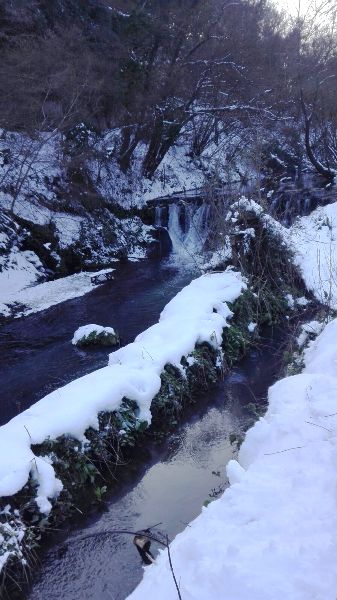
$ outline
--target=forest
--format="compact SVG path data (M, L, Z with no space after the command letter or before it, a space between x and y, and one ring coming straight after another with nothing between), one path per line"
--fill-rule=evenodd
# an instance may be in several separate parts
M198 157L210 143L219 144L223 138L245 139L254 154L261 154L261 131L277 132L299 169L306 155L315 168L327 178L332 178L336 167L336 34L333 2L323 2L307 13L292 19L267 0L233 2L216 0L115 2L58 0L54 2L14 0L1 5L1 90L0 120L4 131L24 132L36 139L42 132L61 133L68 171L80 169L91 155L104 154L98 158L103 161L115 159L123 172L130 170L138 147L142 144L146 149L142 158L141 173L150 179L169 150L187 129L191 156ZM97 147L96 138L109 130L119 131L114 146L107 151Z

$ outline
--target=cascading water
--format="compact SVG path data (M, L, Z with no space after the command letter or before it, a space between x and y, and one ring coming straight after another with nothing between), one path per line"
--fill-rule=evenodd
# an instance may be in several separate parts
M189 206L187 211L188 217L188 228L184 237L183 243L184 247L191 251L201 252L205 245L209 231L210 211L210 206L205 203L196 208L192 205Z
M172 244L172 250L173 254L185 260L194 260L195 255L202 252L206 242L209 230L210 212L210 207L207 203L200 204L190 202L186 203L171 203L168 207L168 219L167 228ZM164 227L162 216L162 208L156 207L155 222L156 226Z

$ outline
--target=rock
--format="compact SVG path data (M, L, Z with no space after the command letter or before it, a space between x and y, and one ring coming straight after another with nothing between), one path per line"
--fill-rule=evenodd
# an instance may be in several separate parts
M72 340L72 344L78 346L88 346L92 345L101 346L114 346L119 344L120 340L119 336L112 327L105 327L98 325L93 324L89 324L81 327L75 332Z
M106 270L98 273L92 276L91 277L91 282L96 285L101 284L114 279L113 273L114 269L109 269L111 270Z
M149 244L148 257L151 258L161 258L168 255L172 249L172 242L170 238L169 234L166 228L162 227L158 227L150 232L154 240Z

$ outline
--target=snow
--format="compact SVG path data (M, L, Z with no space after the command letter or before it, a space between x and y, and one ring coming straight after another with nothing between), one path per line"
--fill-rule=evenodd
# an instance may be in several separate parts
M295 300L293 296L289 293L285 295L285 300L286 300L288 305L290 309L294 309L295 307Z
M136 338L135 342L111 354L109 365L76 380L50 394L0 428L0 496L11 496L23 488L31 472L38 483L38 500L41 510L48 512L51 507L49 500L59 493L61 486L47 457L35 457L30 445L41 443L48 438L55 439L64 434L82 440L87 427L98 428L98 412L118 410L124 397L136 401L139 407L139 419L151 423L150 405L161 386L160 374L167 362L179 366L182 358L192 352L197 343L207 342L220 350L223 330L232 314L226 303L235 301L246 286L239 273L229 270L222 273L203 275L181 291L163 310L159 323L151 327Z
M314 320L306 323L301 326L301 332L297 339L297 344L299 348L302 348L306 343L310 335L315 336L319 334L322 330L324 326L324 323Z
M239 201L233 204L226 219L236 222L241 211L252 211L260 218L267 228L280 235L284 243L294 255L294 263L299 269L307 289L313 293L316 299L336 310L337 307L337 202L318 208L308 216L299 217L289 229L285 227L265 212L261 206L252 200L242 197ZM290 307L294 307L295 303L300 306L304 306L307 301L302 298L295 300L289 293L287 300Z
M11 508L8 504L0 514L5 515L8 520L4 523L0 523L0 572L10 557L17 557L24 564L26 564L25 559L23 557L23 545L22 543L25 532L25 527L16 514L15 510L13 514ZM14 514L16 518L14 519Z
M27 199L21 196L16 202L14 208L14 214L23 219L39 225L55 225L56 232L58 236L60 247L66 247L77 241L80 235L82 225L85 221L84 217L76 215L69 214L65 212L56 212L40 204L35 200L31 198ZM4 210L9 211L12 203L12 197L7 194L0 193L0 207Z
M238 170L247 177L256 175L256 169L252 169L248 158L242 155L241 144L242 140L236 135L220 134L219 143L210 142L199 157L191 158L191 132L188 124L181 134L179 140L166 154L151 180L142 175L141 165L148 147L140 142L134 153L132 170L126 175L120 171L117 161L113 158L102 166L101 161L92 160L88 166L95 182L99 178L98 188L102 196L113 201L117 200L124 206L142 206L147 202L154 199L165 198L176 194L188 197L194 196L207 186L215 174L218 181L225 184L241 181ZM110 130L98 144L99 154L107 155L120 139L121 131L117 130Z
M42 283L31 287L27 287L20 289L22 285L27 285L30 281L28 275L25 279L24 271L20 269L16 269L13 274L14 276L6 281L6 273L10 275L10 271L3 271L0 275L0 284L4 283L0 289L0 313L6 316L11 313L10 307L14 307L18 303L23 306L18 308L15 316L18 317L41 311L61 302L74 298L82 296L97 287L92 281L93 277L115 271L112 269L104 269L97 272L83 272L56 280ZM36 276L35 271L30 270L28 273ZM13 285L8 285L9 281L13 281ZM21 257L23 253L21 253L16 256Z
M110 327L104 327L99 325L93 324L89 324L79 327L75 332L72 340L72 344L75 345L82 341L93 333L95 333L98 335L103 333L110 334L114 336L117 334L114 329Z
M0 312L6 315L10 313L7 303L7 299L12 298L12 302L19 302L18 292L22 289L34 283L43 276L44 272L42 264L36 254L31 251L25 251L19 252L15 246L6 257L0 257L0 286Z
M299 218L290 229L288 240L295 253L295 262L299 267L307 287L320 302L329 304L333 308L337 308L337 280L336 276L337 268L337 202L323 207L318 208L308 216Z
M309 303L309 302L305 297L301 297L296 299L296 304L299 306L304 307L308 305Z
M329 323L305 353L305 367L303 373L279 381L269 391L269 407L267 412L247 434L236 461L230 461L226 469L231 484L221 498L210 504L171 544L171 558L183 600L285 600L336 600L337 572L335 568L337 557L336 465L337 455L337 319ZM129 600L143 600L153 597L153 590L158 590L161 600L173 600L177 598L166 551L162 551L155 564L145 569L144 579L135 591L129 596Z
M231 249L229 243L229 239L227 235L223 242L223 247L213 252L211 256L207 261L203 263L202 268L204 270L211 270L216 269L220 266L227 262L231 260Z
M255 330L257 326L257 323L251 322L248 325L248 331L251 333L253 333Z

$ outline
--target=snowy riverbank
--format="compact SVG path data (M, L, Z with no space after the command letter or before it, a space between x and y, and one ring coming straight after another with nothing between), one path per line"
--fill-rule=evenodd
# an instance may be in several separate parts
M279 236L292 255L293 262L303 279L306 289L312 293L319 302L333 309L337 309L337 202L315 209L310 215L299 217L289 229L275 219L256 201L243 197L232 205L226 219L235 233L240 217L246 218L247 214L251 213L256 215L266 229ZM248 241L256 236L252 229L247 229L239 233L246 238L248 248ZM230 248L230 237L227 237L227 247Z
M93 282L95 278L102 276L108 275L114 271L114 269L105 269L95 272L82 272L55 280L20 288L17 286L27 284L27 280L26 276L20 277L23 273L28 276L29 270L24 270L11 279L8 275L8 271L4 271L0 273L0 315L6 316L10 316L14 309L15 317L19 317L44 310L59 303L78 297L82 296L93 290L97 286Z
M182 598L188 600L238 599L243 600L275 600L286 598L293 600L335 600L337 585L335 565L337 557L336 465L337 455L337 421L336 410L337 394L336 350L337 320L333 320L305 352L305 368L301 374L281 380L269 390L269 410L248 433L239 453L238 461L230 461L226 469L231 485L220 499L208 506L171 544L171 555ZM164 550L154 565L146 569L143 581L131 596L129 600L141 600L150 597L153 589L157 589L162 600L175 600L177 595L169 565L167 554Z
M112 418L112 413L120 409L125 399L138 405L137 416L134 420L134 428L147 426L151 421L150 405L162 386L161 374L166 366L171 365L183 379L197 361L192 355L195 346L206 342L220 359L223 329L229 327L228 320L233 315L226 302L235 302L246 286L240 274L231 270L222 273L205 275L193 281L171 300L162 313L159 322L138 336L133 343L110 354L110 365L74 381L50 394L0 428L0 496L5 499L6 509L12 529L17 526L21 534L25 529L21 524L19 511L13 509L21 505L15 497L26 485L30 486L24 496L24 505L29 494L30 500L37 505L41 518L52 510L52 505L65 486L57 474L63 462L57 454L58 444L67 452L70 444L75 469L85 463L86 452L93 452L87 436L89 428L101 436L99 454L103 451L105 437L118 435L121 443L123 436L128 436L126 415L124 429L123 422L117 431L105 426L100 430L99 414L107 413ZM0 546L0 567L12 555L20 559L21 545L17 542L18 536L14 533L8 536L13 541L13 552L8 554L8 544ZM49 444L54 450L41 451L40 444ZM85 483L81 480L80 486L85 496ZM93 478L97 472L94 468L89 474ZM68 462L67 475L71 466Z
M328 305L337 310L337 203L333 203L324 207L319 207L308 216L299 218L290 229L288 238L295 255L295 260L301 272L307 287L321 303Z

